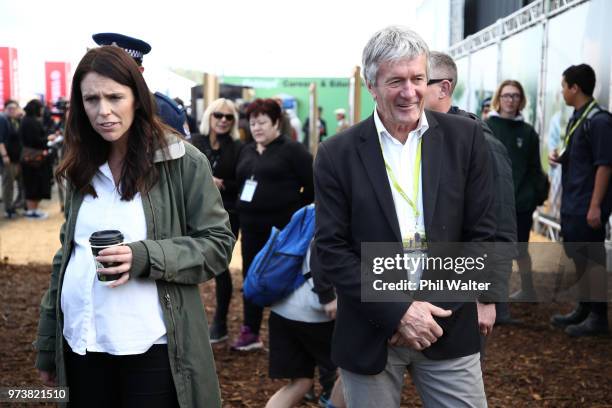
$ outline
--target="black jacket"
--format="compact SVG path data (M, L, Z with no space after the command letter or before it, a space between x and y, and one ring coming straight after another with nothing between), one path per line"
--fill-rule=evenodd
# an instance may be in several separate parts
M327 276L323 272L316 253L316 246L313 239L310 247L311 251L310 256L310 270L313 280L313 291L317 294L320 304L324 305L332 301L336 298L335 291L333 285Z
M0 114L0 143L4 143L11 163L19 163L21 156L22 145L19 130L20 125L18 120L13 120L5 116Z
M341 367L356 373L370 375L381 373L387 361L387 341L393 334L410 304L406 302L361 302L361 244L365 242L401 242L400 230L373 116L353 127L322 143L319 148L315 164L316 226L315 240L318 256L323 271L333 283L338 295L338 311L332 347L332 359ZM422 175L423 205L426 234L430 242L477 242L494 240L496 225L493 203L494 190L490 156L480 127L474 121L456 116L426 111L429 128L423 136L422 153ZM480 337L475 303L447 303L435 303L454 312L449 318L436 319L444 331L438 341L422 352L430 359L448 359L474 354L480 350Z
M251 202L246 202L238 199L236 207L241 217L258 218L265 218L271 216L288 220L294 212L303 206L311 203L314 195L312 165L312 157L300 143L291 140L284 136L281 136L269 143L261 156L257 151L255 142L251 142L245 145L239 155L236 172L239 191L241 191L246 181L253 176L257 183L257 187Z
M35 117L31 116L25 116L22 120L20 128L20 135L23 146L44 150L47 149L47 141L46 134L43 127L42 122Z
M211 148L209 136L200 134L192 134L191 143L203 153L205 154L211 166L213 176L222 179L224 183L224 189L220 191L225 209L228 211L233 211L235 207L236 199L238 195L238 184L236 180L236 167L242 144L239 140L232 140L229 135L218 135L219 148L216 152Z
M518 256L514 244L517 240L517 232L513 177L512 172L512 165L505 146L496 138L487 124L474 114L453 106L448 113L472 119L481 126L493 161L493 181L495 188L495 194L493 204L497 221L495 241L503 244L496 253L498 257L496 266L490 270L490 276L482 281L493 283L490 290L482 294L478 300L484 302L501 302L507 299L508 287L508 280L512 271L512 259Z

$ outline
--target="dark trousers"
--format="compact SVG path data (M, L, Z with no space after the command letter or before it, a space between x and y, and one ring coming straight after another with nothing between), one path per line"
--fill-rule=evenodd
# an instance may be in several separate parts
M518 257L519 259L529 255L528 250L528 242L530 237L530 233L533 223L533 211L526 212L516 212L517 234L517 248L519 253Z
M251 226L247 226L241 225L241 243L243 263L243 267L242 274L244 279L254 258L268 240L271 230L264 228L255 228ZM263 312L263 308L247 300L243 294L243 311L244 325L248 326L254 334L258 334L261 326Z
M586 216L580 216L561 214L561 231L563 236L565 251L568 257L572 259L576 267L577 276L585 275L588 262L597 263L605 267L606 263L605 242L605 226L607 222L607 217L602 217L601 227L598 229L594 229L589 226L586 220ZM588 310L601 317L607 317L607 302L597 302L581 301L580 304ZM600 287L607 288L607 282L602 282ZM585 243L583 246L578 243Z
M101 408L111 407L126 408L172 408L179 407L170 367L167 345L153 345L145 354L118 356L103 353L87 352L85 356L78 355L68 348L65 354L70 403L68 407Z
M244 279L248 272L250 266L258 252L263 248L269 237L273 226L281 230L289 221L295 209L287 209L284 213L280 212L260 214L240 213L241 242L243 265L242 274ZM247 300L243 297L243 305L244 325L248 326L254 334L258 334L260 329L263 315L263 308Z
M228 312L233 289L231 276L229 269L215 277L216 287L215 291L216 295L216 309L213 322L220 325L226 326ZM228 211L228 213L232 231L235 237L238 237L239 227L239 220L238 213L234 211Z

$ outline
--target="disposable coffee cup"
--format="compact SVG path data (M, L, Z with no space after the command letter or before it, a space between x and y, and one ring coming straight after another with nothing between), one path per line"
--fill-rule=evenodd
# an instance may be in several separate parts
M90 236L89 240L96 266L96 270L103 268L109 268L121 264L116 262L100 262L95 259L98 255L99 252L106 248L123 245L124 237L120 231L116 230L104 230L95 232ZM97 272L97 280L105 284L109 284L121 277L121 274L105 274Z

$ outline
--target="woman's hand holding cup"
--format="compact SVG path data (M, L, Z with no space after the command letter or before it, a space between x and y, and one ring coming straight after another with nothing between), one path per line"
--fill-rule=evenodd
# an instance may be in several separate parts
M129 273L132 263L132 252L130 248L123 245L124 237L120 230L101 230L91 234L89 241L96 265L96 270L98 281L105 285L112 287L120 286L129 280Z
M105 264L111 263L115 266L102 268L97 270L98 273L107 275L122 274L120 278L112 282L109 286L111 288L119 286L126 283L129 279L129 273L132 263L132 252L130 247L125 245L121 245L117 246L109 247L100 251L95 261Z

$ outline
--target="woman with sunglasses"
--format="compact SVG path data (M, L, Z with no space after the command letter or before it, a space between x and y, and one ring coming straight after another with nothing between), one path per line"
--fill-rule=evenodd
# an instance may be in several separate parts
M495 137L503 143L511 160L515 195L518 248L519 252L517 260L518 267L521 278L521 290L510 296L511 300L522 301L535 301L535 294L531 273L532 263L527 247L533 220L532 215L537 206L543 203L541 197L547 195L547 187L542 187L547 183L541 179L545 176L542 170L540 159L539 136L531 125L525 122L521 112L527 103L523 87L517 80L505 80L498 86L491 103L491 111L486 122L494 133Z
M220 191L224 206L229 215L233 235L238 237L239 222L238 215L235 209L235 205L238 189L235 172L237 160L241 146L239 139L238 120L238 112L233 102L223 97L212 102L205 111L200 126L200 134L193 134L192 139L192 144L207 156L212 169L214 182ZM216 297L217 305L213 321L210 330L210 343L217 343L226 340L228 336L227 325L227 316L233 288L230 274L228 270L215 277L216 283Z

